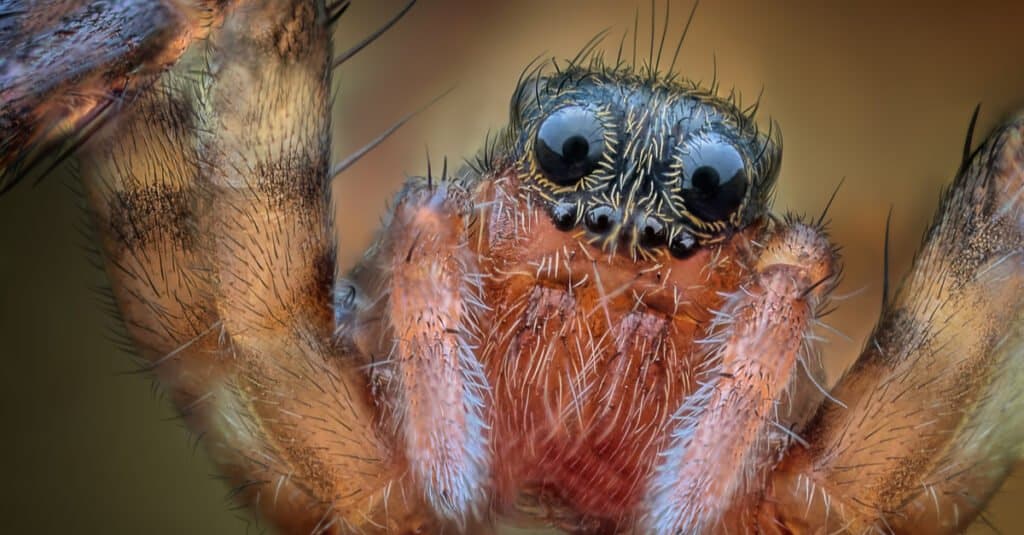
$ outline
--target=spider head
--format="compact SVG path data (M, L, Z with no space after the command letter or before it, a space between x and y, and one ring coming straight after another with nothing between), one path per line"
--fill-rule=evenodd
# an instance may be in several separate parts
M761 133L752 119L730 100L723 100L694 84L639 74L630 69L583 68L571 66L554 74L529 76L519 84L511 104L511 119L501 156L504 167L513 169L528 193L546 205L556 228L576 235L605 249L627 251L635 257L653 258L667 253L685 259L700 247L724 241L765 213L782 156L777 128Z

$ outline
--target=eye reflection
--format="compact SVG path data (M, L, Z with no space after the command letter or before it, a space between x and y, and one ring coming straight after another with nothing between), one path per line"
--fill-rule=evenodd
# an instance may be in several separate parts
M665 240L667 231L663 223L654 217L648 216L643 221L637 228L640 244L646 247L654 247L663 244Z
M580 106L569 106L557 110L544 119L536 135L535 152L538 164L548 178L559 185L570 186L594 170L601 159L604 149L604 127L594 111Z
M683 166L682 195L688 210L698 217L706 221L719 221L727 219L737 210L744 200L749 183L744 159L734 145L722 139L713 138L700 140L690 146L682 160Z
M585 222L588 229L594 233L603 234L609 232L619 219L618 213L612 207L605 205L599 205L587 211L585 218Z
M670 254L674 257L680 259L686 259L693 255L697 248L697 241L692 235L687 232L682 232L673 237L669 245Z
M576 208L573 204L559 203L554 206L551 211L551 215L556 228L563 231L571 230L576 225Z

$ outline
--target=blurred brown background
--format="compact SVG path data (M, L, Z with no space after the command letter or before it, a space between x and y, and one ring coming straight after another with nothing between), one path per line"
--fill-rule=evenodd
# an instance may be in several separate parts
M776 209L818 214L842 176L847 178L831 211L834 239L845 247L846 281L838 292L849 295L831 322L851 339L833 337L825 349L834 370L842 369L864 341L879 308L884 214L893 206L892 249L894 277L905 271L942 188L958 165L967 123L974 105L981 101L980 136L1016 107L1024 107L1024 65L1020 33L1024 17L1024 3L818 2L770 3L736 0L705 2L699 10L677 67L689 78L711 80L714 58L724 88L732 84L750 100L764 87L763 116L772 115L783 127L786 149ZM245 533L259 530L242 511L232 511L225 489L146 378L125 374L133 365L107 336L109 316L91 290L104 279L90 263L76 226L82 215L65 179L54 177L36 188L24 186L0 200L0 338L4 368L0 376L0 414L4 533ZM642 1L541 1L493 2L422 0L398 26L339 71L335 148L339 157L359 147L401 116L454 86L454 90L340 178L337 187L343 258L349 262L366 247L387 199L407 174L423 173L427 146L437 168L446 154L454 166L477 150L486 132L503 126L510 90L524 65L540 53L568 57L600 29L613 28L605 46L613 52L638 7L644 44L651 7ZM339 26L336 49L347 48L396 11L402 1L357 1ZM996 501L988 520L1004 533L1024 532L1024 511L1019 510L1024 487L1018 475ZM669 42L680 32L691 3L672 0ZM658 0L659 28L665 3Z

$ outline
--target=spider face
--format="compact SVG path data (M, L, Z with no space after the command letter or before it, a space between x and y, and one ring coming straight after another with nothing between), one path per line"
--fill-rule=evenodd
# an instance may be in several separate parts
M592 65L586 69L572 66L552 76L535 76L520 83L512 98L508 156L523 183L546 205L554 226L606 249L623 251L635 258L656 258L668 253L677 258L688 258L701 246L719 243L764 214L782 157L776 129L761 134L753 120L733 103L717 98L695 84L650 78L622 68L612 69Z

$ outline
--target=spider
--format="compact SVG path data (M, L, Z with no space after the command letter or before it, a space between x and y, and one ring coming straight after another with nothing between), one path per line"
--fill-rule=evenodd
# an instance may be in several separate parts
M140 49L119 50L114 62L95 61L97 77L76 75L52 92L3 97L13 131L5 162L69 124L74 131L100 124L81 151L82 173L126 327L192 427L204 431L210 454L264 517L288 532L485 531L497 517L512 523L533 520L577 532L852 531L957 531L970 521L1004 476L1019 443L1018 291L1020 120L1009 121L966 157L911 273L891 298L861 359L834 390L822 389L812 333L839 275L838 258L819 221L773 216L767 207L781 152L776 125L760 132L750 111L659 68L653 49L646 63L596 53L590 45L572 61L528 67L513 93L509 127L489 142L474 166L408 180L372 249L353 271L339 272L334 261L327 193L327 82L331 64L327 22L347 6L253 2L183 13L180 34L160 25ZM90 82L127 96L122 100L90 100ZM97 15L86 9L59 21L73 24ZM106 102L128 102L115 115Z

